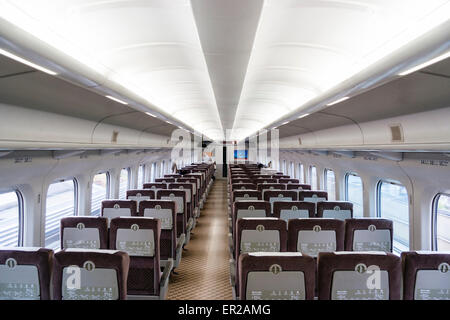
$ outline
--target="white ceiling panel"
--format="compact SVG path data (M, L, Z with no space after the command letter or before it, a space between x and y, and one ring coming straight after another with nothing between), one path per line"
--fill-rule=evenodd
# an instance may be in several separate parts
M301 111L304 104L310 100L317 97L366 68L370 65L447 20L449 16L450 2L446 0L308 0L266 0L262 12L233 127L235 139L242 139L291 112L296 110Z
M213 90L191 7L190 2L185 0L96 0L2 0L0 4L0 16L81 62L113 81L136 93L161 110L171 113L174 117L213 139L222 139L224 134L220 134L222 128ZM181 111L192 106L198 107L187 113Z

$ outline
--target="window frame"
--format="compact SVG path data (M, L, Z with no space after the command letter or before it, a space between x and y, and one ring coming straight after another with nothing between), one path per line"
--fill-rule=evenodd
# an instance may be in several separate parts
M335 171L329 168L325 168L324 170L323 179L324 186L324 190L327 191L327 192L329 196L328 183L328 173L329 171L333 172L334 180L335 189L334 192L334 197L336 200L337 202L336 187L336 175Z
M409 194L407 189L404 185L399 182L387 179L381 179L377 182L376 189L376 217L381 218L383 218L381 214L381 188L383 183L399 186L405 189L407 194L408 210L408 250L411 250L410 217L410 199ZM397 253L396 252L394 248L395 236L395 231L394 229L392 236L392 251L395 255ZM402 243L399 244L403 245Z
M8 193L13 192L15 193L17 198L18 212L18 240L17 247L23 247L24 243L24 234L25 212L25 206L24 197L22 191L18 188L12 188L10 189L6 189L1 191L0 193Z
M119 188L119 197L117 198L120 198L120 193L121 185L120 180L121 182L121 175L123 170L126 170L127 172L127 178L126 191L130 190L131 186L132 179L131 178L131 167L124 167L126 168L121 168L119 174L118 180Z
M79 216L79 183L77 178L76 177L72 177L70 178L66 178L54 180L53 182L48 185L45 199L45 203L43 224L43 246L46 247L45 241L46 241L45 235L46 231L47 215L47 204L48 192L50 188L50 186L56 183L61 183L67 181L72 181L74 186L74 211L73 215L74 217Z
M432 251L438 251L437 238L437 220L439 199L442 195L447 196L445 197L450 197L450 194L443 192L439 192L433 197L432 204L432 218L431 216L432 221L431 225L432 229L431 236L432 236L431 243Z
M297 164L298 168L298 179L300 183L305 183L304 171L304 167L303 163L300 162Z
M362 185L363 201L364 203L364 185L362 179L360 175L354 172L347 172L345 175L344 181L345 197L345 201L351 201L349 200L348 189L348 177L351 176L356 176L359 178L360 178Z
M106 196L105 200L111 199L111 175L109 171L109 170L105 171L101 171L97 173L92 177L91 184L91 193L90 191L91 197L91 201L90 214L88 215L92 216L92 202L93 190L94 180L95 176L102 174L106 174Z
M319 190L320 188L318 181L318 174L317 167L314 165L310 165L309 168L309 182L312 190ZM312 173L314 167L316 173L315 174L315 182L316 188L314 189L313 186L313 177Z

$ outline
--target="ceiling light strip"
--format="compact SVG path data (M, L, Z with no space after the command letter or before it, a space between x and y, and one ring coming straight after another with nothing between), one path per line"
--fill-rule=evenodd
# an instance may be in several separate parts
M54 76L58 74L57 73L48 69L31 62L15 55L10 52L6 51L7 50L0 49L0 54L1 54L16 61L26 65L43 72Z
M412 73L419 70L436 63L450 57L450 51L447 52L439 56L425 62L409 69L398 74L400 76L404 76Z

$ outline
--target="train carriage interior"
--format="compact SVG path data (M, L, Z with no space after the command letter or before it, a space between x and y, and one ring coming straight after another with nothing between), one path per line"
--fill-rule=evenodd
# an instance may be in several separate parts
M311 300L312 308L322 300L450 300L450 0L0 0L0 300L144 300L230 301Z

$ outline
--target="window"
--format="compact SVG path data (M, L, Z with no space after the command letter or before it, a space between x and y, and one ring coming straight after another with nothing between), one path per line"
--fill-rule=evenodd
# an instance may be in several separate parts
M438 251L450 251L450 195L444 194L440 194L435 197L434 202L434 249Z
M161 166L161 175L159 176L163 177L165 173L165 161L162 161Z
M346 175L345 186L346 200L353 203L353 217L363 217L363 187L361 178L357 174L350 173Z
M110 181L109 173L100 173L94 176L92 184L91 210L91 216L99 216L100 214L102 201L109 198L109 179Z
M287 172L286 160L283 160L283 166L282 171L286 176Z
M145 165L140 165L138 171L138 177L137 188L142 190L144 181L145 175Z
M71 180L65 180L53 183L49 186L46 200L45 223L45 248L58 249L60 248L60 237L59 233L60 229L60 220L65 217L76 215L77 181L73 179Z
M393 248L396 253L409 250L409 215L408 194L406 188L399 184L383 181L378 182L377 194L378 206L378 216L393 221L393 228L394 232L393 237Z
M290 173L289 173L292 178L293 178L295 173L294 170L295 172L294 164L292 161L290 164Z
M317 171L315 166L310 166L310 179L311 189L314 190L318 190L317 181Z
M301 183L305 183L304 175L304 171L303 164L299 163L298 166L298 178L300 182Z
M22 245L21 237L22 233L21 230L21 224L23 213L23 201L22 197L20 193L16 191L12 191L8 192L0 193L0 247L14 247Z
M129 178L130 168L123 168L120 173L119 190L119 199L126 199L126 192L129 188Z
M324 174L324 182L325 188L328 193L328 200L331 201L335 201L336 199L335 179L335 175L333 170L329 169L325 169Z
M156 167L156 163L152 163L151 168L151 176L150 178L151 182L154 182L155 180Z

